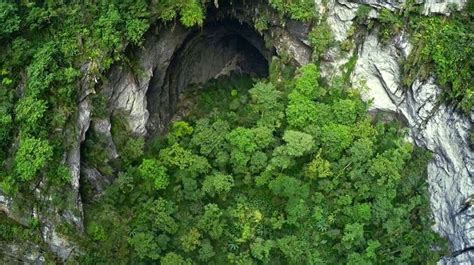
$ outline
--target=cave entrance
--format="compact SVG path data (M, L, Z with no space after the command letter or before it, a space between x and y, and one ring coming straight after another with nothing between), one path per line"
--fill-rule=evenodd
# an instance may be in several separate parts
M247 24L231 19L218 19L210 9L208 13L208 18L202 28L191 30L180 46L174 53L165 74L164 81L159 88L152 78L147 95L148 107L150 115L148 130L152 134L163 132L176 112L180 96L189 86L203 85L211 80L235 74L259 78L268 77L269 62L275 53L274 48L267 48L263 37ZM153 77L160 78L157 74Z

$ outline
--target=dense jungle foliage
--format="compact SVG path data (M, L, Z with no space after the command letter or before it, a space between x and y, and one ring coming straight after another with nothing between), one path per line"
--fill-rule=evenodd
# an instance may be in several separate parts
M274 62L271 81L261 80L252 85L249 81L238 77L217 81L200 90L187 92L195 102L184 119L173 123L168 134L151 141L141 158L123 156L128 165L102 198L86 213L87 229L90 239L83 242L88 254L81 261L87 264L105 263L112 259L128 263L132 261L167 264L414 264L433 263L439 259L443 244L431 229L425 175L426 162L431 156L403 141L404 130L399 125L378 123L366 113L367 104L360 100L359 91L339 81L327 86L320 83L317 65L311 64L298 70L296 78L281 76L292 71Z
M195 105L182 120L173 123L168 134L149 141L126 134L127 126L120 116L113 117L112 134L122 157L114 163L105 163L101 136L89 134L83 148L85 161L105 175L114 175L115 181L98 201L84 199L86 233L79 235L65 223L62 229L72 239L78 241L82 251L76 261L82 264L136 263L143 264L417 264L434 263L445 251L444 244L430 228L431 222L425 178L429 154L406 143L402 126L396 123L385 124L366 114L367 104L359 99L360 90L347 81L358 57L354 56L341 71L344 75L329 84L320 78L317 64L311 64L297 70L275 59L268 80L252 80L242 77L218 80L202 89L189 92ZM218 5L218 0L115 0L111 1L40 1L0 2L0 190L19 201L26 197L41 210L43 201L35 201L34 193L40 183L58 205L67 204L71 178L64 156L74 142L78 103L82 97L78 84L79 80L93 88L101 85L109 68L116 63L127 65L133 64L124 51L129 47L139 48L146 32L156 23L172 24L179 23L187 27L202 27L206 14L206 5ZM444 90L443 99L468 113L473 106L474 1L470 1L464 10L450 17L439 16L425 17L409 2L401 12L382 10L377 18L369 18L370 7L361 5L355 21L367 30L377 29L384 43L405 29L411 34L414 49L404 66L404 85L409 86L416 77L426 78L432 72ZM354 39L338 43L332 39L330 26L324 20L325 14L316 14L315 1L268 0L264 2L284 17L310 23L314 27L308 38L314 49L313 62L319 62L327 48L340 45L342 51L351 51L358 45ZM28 227L7 221L3 215L0 219L0 241L28 241L41 245L38 219L30 218ZM261 32L268 28L268 17L255 17L255 28ZM106 115L102 100L94 98L94 116ZM354 27L353 37L358 35L360 28Z

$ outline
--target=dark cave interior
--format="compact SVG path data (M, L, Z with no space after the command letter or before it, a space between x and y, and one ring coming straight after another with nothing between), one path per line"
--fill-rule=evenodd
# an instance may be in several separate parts
M186 37L173 54L165 73L154 73L147 94L149 104L148 109L152 118L151 122L159 120L159 124L153 124L152 128L147 128L151 131L160 131L166 128L169 122L176 111L176 107L181 93L188 87L192 85L201 85L213 79L234 74L244 74L253 77L260 78L268 76L269 62L275 54L275 49L266 45L264 38L249 25L236 19L228 18L217 18L210 9L207 18L202 28L195 28L188 31Z

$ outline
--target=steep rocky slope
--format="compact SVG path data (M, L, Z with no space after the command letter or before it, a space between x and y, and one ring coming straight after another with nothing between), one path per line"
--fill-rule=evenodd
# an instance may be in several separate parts
M355 83L363 80L369 89L364 93L365 100L373 100L372 111L388 112L401 116L406 122L409 129L409 140L433 152L433 159L428 166L428 180L430 187L431 205L435 222L434 229L442 235L449 239L453 257L447 257L439 263L454 264L471 264L474 260L474 255L471 248L474 244L472 207L465 208L465 202L474 194L474 153L470 147L469 138L470 129L474 120L474 114L472 110L470 117L459 113L450 106L439 102L440 89L436 84L436 80L434 76L425 81L416 80L410 87L406 88L401 84L402 75L401 64L411 51L410 37L404 32L395 37L388 44L380 42L376 33L366 34L355 52L358 59L351 79ZM356 15L357 4L343 1L334 2L334 11L328 19L337 39L344 40L347 36L347 31ZM426 1L423 6L423 14L441 13L446 15L450 13L450 4L460 7L464 6L465 1L441 2ZM374 7L400 8L403 2L361 1ZM340 58L329 63L329 68L347 61L349 58Z
M78 85L81 95L78 104L78 113L72 148L64 157L72 173L70 210L58 212L52 207L43 219L42 235L44 240L59 258L65 261L75 250L74 245L56 232L56 224L61 220L66 220L82 231L82 206L80 194L80 177L92 185L95 194L99 195L113 180L111 176L102 176L96 169L82 163L81 147L89 131L101 133L106 139L106 147L109 160L116 159L118 155L111 131L112 116L119 115L125 118L133 134L137 136L147 136L164 131L174 113L181 91L190 84L201 84L218 76L235 70L264 77L268 61L275 55L286 56L293 59L294 65L303 65L311 61L311 50L307 36L311 25L289 21L270 21L269 28L263 31L263 37L252 29L253 18L259 14L260 7L248 10L222 9L212 18L215 24L225 24L197 30L186 29L178 25L170 26L157 25L147 35L142 49L132 51L142 72L119 65L114 65L108 74L107 82L96 88L96 77L88 72L94 65L86 64L81 68L85 76ZM350 77L354 85L364 80L368 90L364 93L365 100L373 100L371 111L389 113L405 121L409 130L408 139L418 145L433 152L433 158L428 167L428 174L435 231L448 238L453 255L440 260L441 264L468 264L474 262L474 254L471 248L474 244L474 208L465 206L465 201L474 194L474 155L469 143L469 131L474 121L474 112L469 117L460 113L451 106L439 102L440 89L434 75L427 80L416 80L409 88L401 84L401 63L411 52L410 36L406 32L402 32L384 44L378 38L376 30L355 36L349 33L356 17L357 10L361 4L373 6L370 16L376 17L381 7L395 10L403 7L404 1L330 1L325 5L316 0L318 6L331 28L335 40L340 42L355 38L356 45L348 52L343 52L337 47L326 52L320 65L326 78L331 79L356 55L357 61ZM421 4L425 15L436 14L449 15L453 8L462 8L466 1L452 0L441 2L428 0ZM101 95L107 100L107 113L102 117L92 117L92 97L95 93ZM0 206L13 219L22 220L21 214L17 214L11 207L11 199L1 195ZM32 250L27 260L41 262L41 251ZM41 193L41 186L38 190L39 197L47 201L47 196ZM211 45L213 49L205 49Z
M408 35L403 32L387 43L379 42L376 31L362 36L360 43L352 52L358 59L351 78L354 84L364 80L369 90L364 95L367 100L374 100L370 110L393 113L405 120L410 130L409 140L420 146L433 152L433 159L428 166L428 181L430 186L431 204L435 221L434 229L449 239L454 256L443 259L441 263L471 263L474 257L470 249L474 244L472 208L462 210L465 202L474 192L472 178L474 174L474 154L469 145L469 132L474 116L468 117L459 113L448 105L439 103L440 88L436 84L436 80L434 76L425 81L416 80L411 87L405 89L401 83L401 62L410 54L411 46ZM404 2L366 1L357 2L337 1L330 1L326 7L329 12L328 21L336 40L343 41L352 37L347 34L356 16L356 12L360 4L367 4L374 7L372 15L377 17L377 9L383 7L391 9L401 8ZM138 86L132 83L120 82L112 90L125 91L125 99L112 101L113 108L124 109L131 114L131 128L145 128L149 116L143 104L147 85L142 86L142 91L133 89ZM296 38L287 28L283 36L273 41L277 50L284 46L301 65L310 60L309 55L304 46L305 40ZM460 9L465 1L441 2L426 1L423 5L423 13L427 15L438 13L449 15L453 3ZM351 53L340 56L330 56L340 52L334 49L329 51L323 66L328 77L338 71L338 68L349 60ZM143 58L153 58L145 49ZM135 113L132 106L136 106L143 110ZM143 129L135 129L135 133L144 134ZM271 29L269 35L282 29ZM128 108L123 106L123 102L128 102ZM297 30L305 29L302 24ZM138 122L142 122L139 126L134 125Z

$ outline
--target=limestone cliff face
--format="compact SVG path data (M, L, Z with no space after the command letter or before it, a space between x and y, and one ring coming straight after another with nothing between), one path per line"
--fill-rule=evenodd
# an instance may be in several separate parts
M165 130L168 123L173 115L182 90L189 85L202 84L211 79L234 71L262 76L266 76L268 69L268 62L275 53L288 55L298 65L308 64L311 54L311 50L308 45L306 39L309 27L303 24L295 25L291 23L283 27L277 24L273 25L264 35L271 41L272 47L266 47L263 37L258 35L250 26L254 22L246 21L246 17L233 17L229 20L219 21L199 31L193 30L187 30L178 25L161 28L156 36L150 32L141 50L137 50L138 67L140 74L134 73L132 69L117 66L113 67L108 77L108 82L101 90L108 100L111 115L120 112L124 114L131 130L135 135L144 136Z
M350 52L345 54L335 49L329 50L322 65L323 74L330 78L339 72L342 65L346 63L353 54L357 54L358 60L351 79L355 86L363 80L369 89L363 96L365 100L373 100L371 111L391 112L400 116L406 121L409 128L408 140L432 152L434 157L428 166L428 178L432 212L435 222L433 229L449 240L452 252L456 255L442 259L441 264L461 264L474 262L474 253L468 250L474 245L474 207L460 212L466 199L474 193L474 152L469 148L468 136L474 115L469 118L458 113L450 106L437 103L440 92L434 76L425 81L416 80L410 87L406 88L401 85L401 61L409 55L411 48L407 34L402 33L387 44L380 44L375 30L358 40L359 45ZM167 86L166 70L172 62L173 54L189 34L178 28L160 35L160 39L148 42L140 53L140 62L146 73L138 78L128 71L113 69L111 76L111 83L106 89L111 96L111 110L125 110L132 130L139 135L146 135L149 129L163 128L170 118L172 108L170 104L175 104L180 91L175 88L167 91L163 91ZM381 8L397 9L403 6L404 1L348 1L341 0L328 2L326 7L319 5L321 13L327 10L327 20L337 41L346 41L359 4L368 4L375 8L368 16L377 16L377 10ZM305 25L276 27L269 29L277 53L285 53L294 58L297 64L304 64L310 61L310 53L303 34L298 34L298 30L305 32ZM452 0L441 2L429 0L422 3L424 14L438 13L448 15L455 8L463 8L465 0ZM235 57L229 56L222 56L226 59L218 67L205 69L200 73L202 83L218 73L220 68ZM150 87L161 87L161 91L152 93L154 99L148 98ZM261 51L265 55L263 48L257 44ZM183 84L190 84L189 79ZM148 113L154 108L153 114Z
M359 57L353 76L354 81L362 79L367 80L368 92L364 95L366 99L373 99L372 110L388 111L402 115L407 122L409 129L409 140L433 153L433 159L428 165L428 179L432 211L435 221L434 230L448 238L453 253L464 253L455 257L445 258L440 262L451 264L471 262L474 257L473 252L462 252L466 249L474 245L474 222L472 218L473 208L462 211L465 202L474 192L474 184L472 180L474 173L474 152L469 148L468 136L472 120L456 112L452 107L445 104L439 104L438 97L441 89L436 85L436 80L432 77L425 81L416 80L409 88L403 89L399 82L400 78L399 64L404 54L400 49L409 45L399 45L398 41L402 43L406 40L400 39L387 46L380 44L375 36L369 34L358 51Z
M407 34L402 33L387 44L382 44L377 38L376 32L372 32L363 37L360 45L348 55L333 57L322 66L328 78L341 65L348 61L349 57L356 52L358 59L352 77L353 84L363 81L369 89L363 94L364 100L372 100L371 111L390 112L402 117L407 123L409 130L408 140L432 152L434 157L428 165L428 179L432 212L435 222L433 229L448 239L453 256L443 258L439 264L473 264L474 254L471 248L474 244L474 207L465 208L465 201L474 194L474 153L469 144L469 131L474 121L474 111L469 118L462 115L446 104L440 104L438 97L441 93L434 76L425 81L417 80L409 87L402 87L400 63L409 55L411 48ZM347 39L347 33L358 7L357 3L342 1L331 1L328 6L332 6L328 20L338 41ZM454 7L461 8L466 1L449 1L445 2L427 1L423 5L423 14L437 13L448 14ZM393 9L399 8L404 2L390 1L359 1L377 8L382 7ZM377 16L375 11L368 16Z
M145 136L158 132L164 131L173 114L182 89L188 85L203 83L214 77L233 71L264 75L262 62L270 60L273 55L284 55L292 59L295 65L304 65L310 61L311 53L307 39L308 25L288 21L284 25L270 20L269 29L264 32L264 39L244 24L253 26L252 17L258 15L258 8L240 12L229 11L224 15L242 24L229 24L206 31L194 31L178 26L158 26L148 34L142 48L135 51L139 71L119 65L114 66L108 74L107 82L101 87L97 87L95 77L87 75L79 84L81 96L78 101L78 114L72 139L73 145L64 158L72 173L71 191L71 209L60 214L51 209L51 213L43 218L43 238L52 251L65 261L74 249L73 245L57 233L56 225L58 220L65 220L82 230L82 206L79 190L79 180L82 176L91 184L97 194L104 190L113 180L82 163L80 148L89 129L98 132L107 138L106 149L111 159L118 156L110 131L112 116L120 113L127 123L132 133L138 136ZM449 240L453 256L442 259L440 264L474 264L474 251L468 251L474 244L474 206L461 211L465 200L474 194L474 152L469 148L468 134L474 120L474 113L469 117L462 116L448 105L438 103L439 88L434 76L425 81L417 80L408 88L401 86L401 62L410 52L409 36L403 33L386 44L380 44L375 30L357 40L358 45L349 52L343 53L334 47L325 54L321 67L323 75L329 79L341 72L340 68L355 54L359 57L350 80L356 85L363 80L368 88L363 99L373 100L371 111L391 112L404 118L409 128L408 140L431 151L434 157L428 166L428 178L432 211L435 222L434 229ZM347 40L359 4L369 4L375 8L368 16L377 16L377 10L381 8L397 9L404 5L404 0L329 0L326 5L317 0L318 12L325 12L336 41ZM443 2L428 0L422 4L424 14L438 13L447 15L455 8L462 8L466 0L450 0ZM95 93L101 93L108 101L108 116L99 118L92 116L91 96ZM23 217L13 212L11 199L0 195L0 208L12 218L21 222ZM246 50L238 50L235 42L247 44ZM41 263L42 257L38 254L28 260ZM82 70L86 73L89 67L86 63ZM213 47L202 53L197 53L207 47ZM7 246L14 251L19 246Z
M416 0L415 3L422 6L422 13L425 15L436 14L440 14L449 15L452 11L457 10L463 8L467 1L465 0L448 0L444 1L432 0ZM400 9L408 1L404 0L356 0L347 2L354 2L360 4L367 4L372 6L378 8L384 7L392 10L396 9ZM347 1L341 0L339 3L344 5Z

